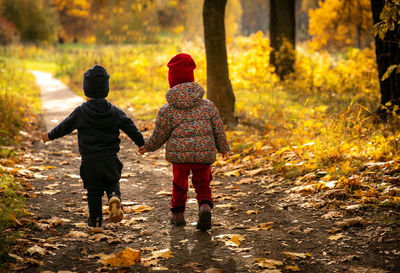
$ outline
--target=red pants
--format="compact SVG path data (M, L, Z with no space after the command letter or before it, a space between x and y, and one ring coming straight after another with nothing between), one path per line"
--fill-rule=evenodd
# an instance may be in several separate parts
M213 205L211 193L210 183L212 179L211 168L210 164L194 164L174 163L172 167L173 167L173 180L172 197L171 204L170 208L172 212L183 212L185 209L187 199L188 185L188 178L190 174L190 171L192 171L192 183L195 189L196 194L196 198L199 204L208 203L212 207Z

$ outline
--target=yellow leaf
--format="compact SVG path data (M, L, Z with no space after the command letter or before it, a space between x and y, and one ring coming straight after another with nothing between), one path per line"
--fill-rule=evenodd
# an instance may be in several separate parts
M162 249L164 250L154 251L152 253L153 257L158 258L167 258L174 257L169 249Z
M293 260L296 260L300 258L305 259L303 258L311 257L312 255L308 253L301 253L287 252L283 252L287 257Z
M126 247L124 251L121 251L117 254L103 260L101 260L105 265L116 266L129 266L134 264L138 261L140 260L140 250L135 250L131 248L127 247Z
M168 191L160 191L159 193L158 191L156 195L159 196L172 196L172 193Z
M145 205L135 205L137 206L129 207L124 207L124 211L129 212L145 212L150 211L154 209L154 207L152 207Z
M299 267L296 265L297 266L288 265L284 267L286 268L285 269L292 271L300 271Z
M247 172L245 173L251 177L256 176L254 175L260 174L266 171L270 171L274 168L272 167L268 167L266 168L260 168L253 170L249 171L245 171Z
M390 77L391 73L399 66L396 64L394 65L390 65L387 69L383 76L382 75L381 81L383 81Z
M248 215L254 214L258 214L258 210L247 210L246 213Z
M232 209L236 207L237 206L230 203L225 203L227 204L219 204L214 207L219 208L227 208Z
M237 177L241 175L239 170L235 170L233 171L225 172L224 175L228 177L230 176L234 176Z
M255 264L260 267L262 268L275 269L276 269L276 266L282 266L283 264L283 262L281 261L264 258L255 258L256 263Z
M267 230L272 228L273 222L264 222L266 223L262 223L258 224L258 227L262 229Z
M240 241L244 240L244 236L237 234L233 234L231 238L229 239L231 240L229 240L224 243L229 246L234 246L236 247L240 245Z
M345 236L341 233L340 233L336 235L329 236L328 239L336 241L344 237Z

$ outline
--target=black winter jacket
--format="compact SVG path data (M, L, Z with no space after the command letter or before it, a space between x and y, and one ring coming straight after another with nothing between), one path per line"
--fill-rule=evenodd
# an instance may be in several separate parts
M78 137L79 149L82 159L105 158L116 157L119 151L120 137L119 139L120 129L126 133L135 143L139 147L145 143L142 135L137 128L132 120L121 110L113 105L105 99L92 99L79 106L65 119L52 130L48 135L51 140L62 137L70 133L76 128L78 131Z

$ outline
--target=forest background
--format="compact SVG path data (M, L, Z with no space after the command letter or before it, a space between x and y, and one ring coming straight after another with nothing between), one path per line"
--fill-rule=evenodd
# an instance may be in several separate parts
M344 194L343 201L356 200L364 207L376 210L400 209L399 170L400 154L399 150L400 138L398 107L392 102L381 104L380 81L376 61L371 1L301 0L295 1L296 47L278 54L295 54L294 71L282 78L277 75L275 66L270 64L271 45L269 37L270 21L270 1L228 0L225 13L226 42L230 79L235 97L235 117L239 124L226 132L233 151L228 161L218 160L215 165L223 176L256 175L266 173L278 173L297 182L295 192L312 194L333 189ZM0 231L6 230L25 214L23 197L24 181L14 177L18 170L18 159L23 153L24 139L40 118L40 95L30 70L39 70L51 72L80 94L83 72L95 64L102 64L111 73L109 100L151 125L159 108L165 101L164 95L168 88L166 62L179 51L191 54L196 62L195 78L202 86L207 86L207 74L202 15L203 1L187 0L0 0L0 139L0 200ZM1 235L0 244L5 251L15 238ZM394 13L392 22L397 29L400 13ZM398 7L397 1L387 1L394 6ZM388 113L382 120L382 109ZM1 260L9 259L3 252ZM393 72L397 66L387 72Z

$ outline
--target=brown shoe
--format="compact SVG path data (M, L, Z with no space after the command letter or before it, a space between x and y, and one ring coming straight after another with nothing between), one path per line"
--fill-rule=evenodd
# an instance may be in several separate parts
M110 220L115 223L120 222L123 218L123 213L121 207L121 203L120 199L116 196L112 196L109 200L109 204Z
M199 217L198 222L196 228L202 230L206 230L211 229L211 207L209 204L205 203L206 204L202 204L199 208Z
M175 225L178 226L186 225L186 222L184 218L184 212L177 212L175 213L171 212L170 215L170 223Z

